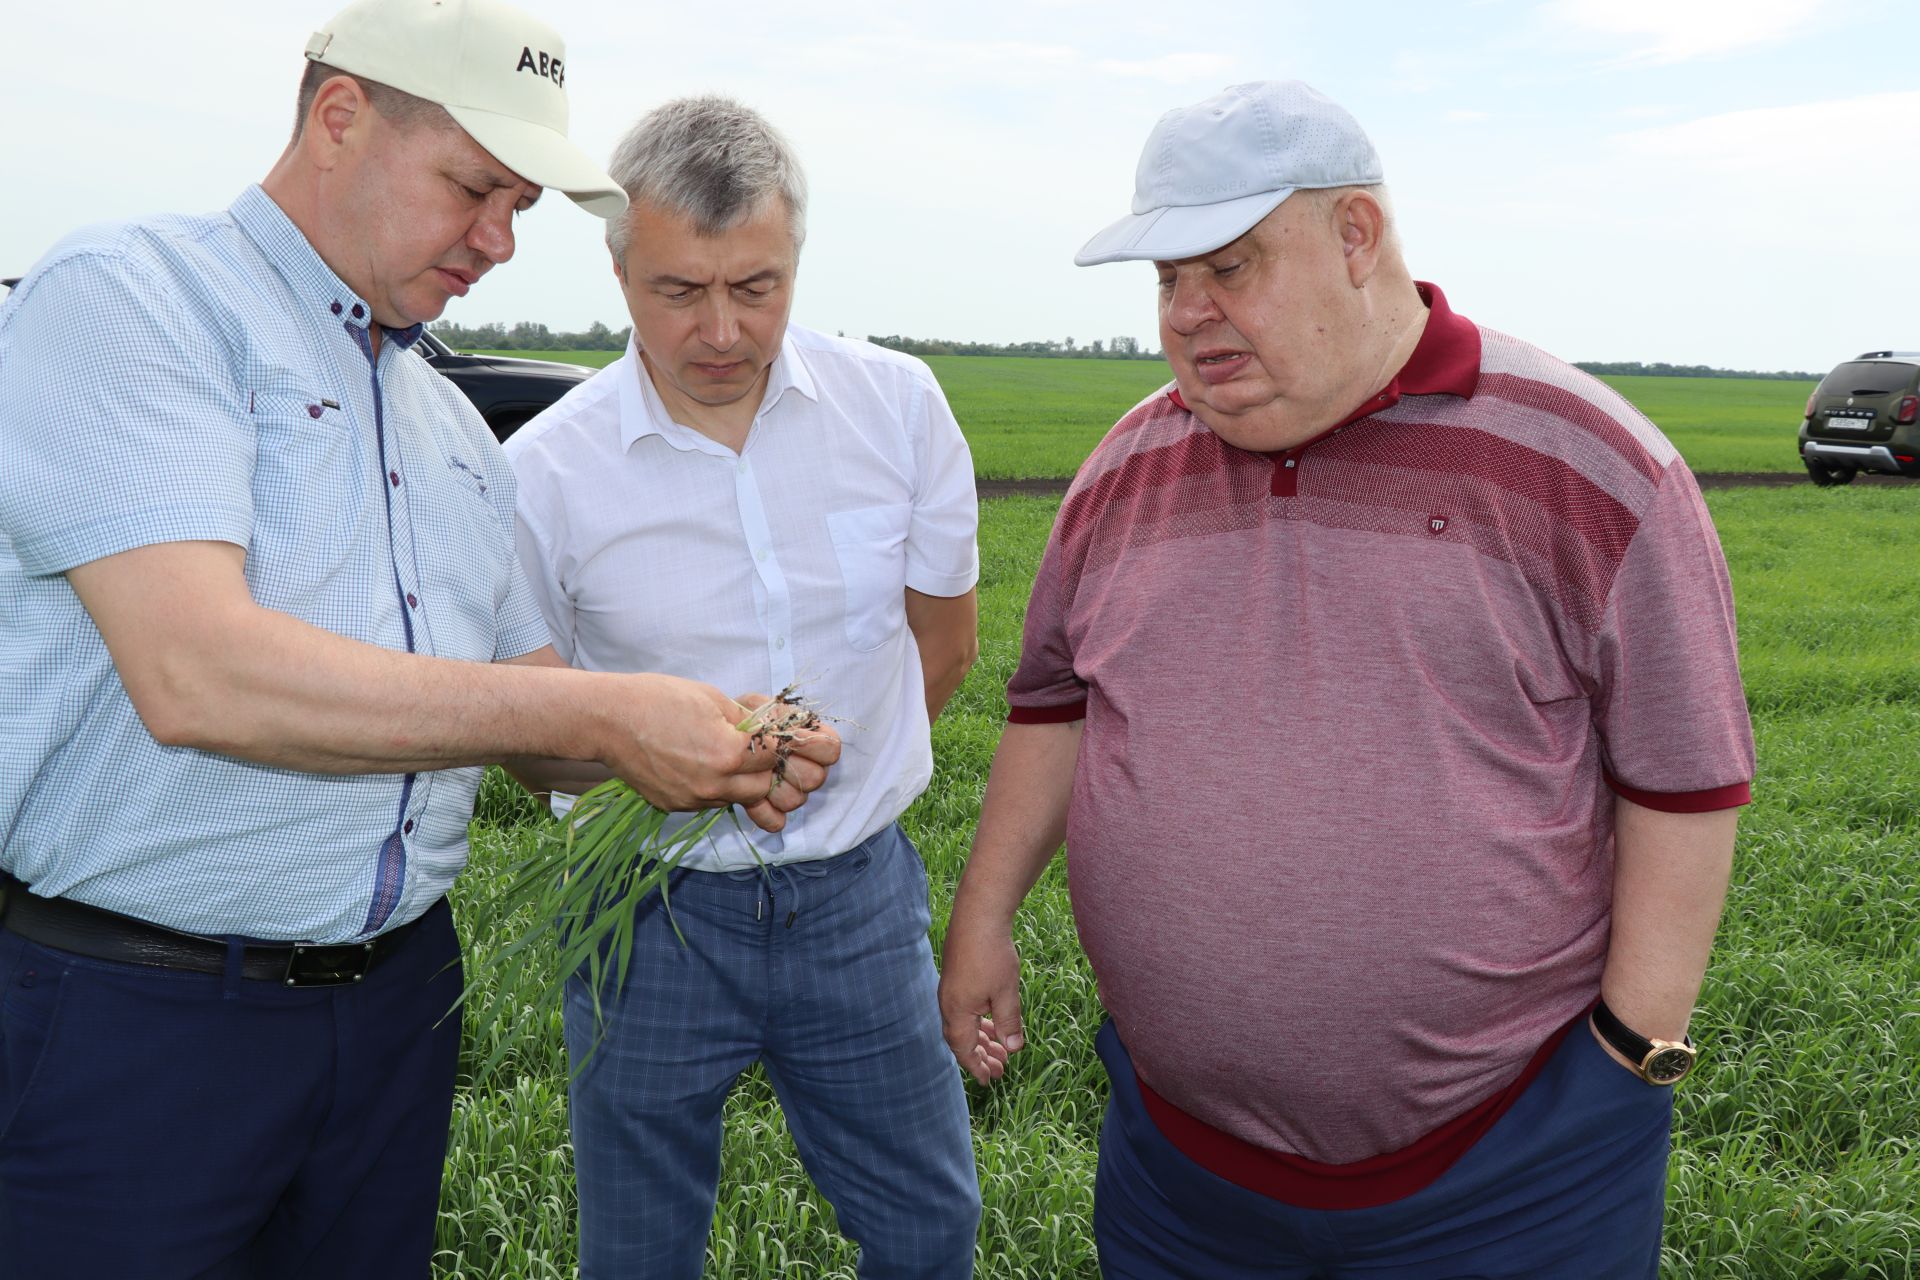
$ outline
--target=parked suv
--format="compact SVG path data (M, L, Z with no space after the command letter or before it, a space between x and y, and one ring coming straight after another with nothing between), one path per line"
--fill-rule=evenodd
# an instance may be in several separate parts
M1800 455L1813 482L1823 486L1848 484L1861 471L1920 477L1920 352L1882 350L1866 352L1836 367L1823 379L1808 400L1799 436Z
M450 380L474 404L496 437L503 441L528 420L561 398L568 390L590 377L595 370L571 364L504 356L467 355L455 351L428 330L414 348L430 365ZM0 289L10 290L20 282L18 278L0 279Z

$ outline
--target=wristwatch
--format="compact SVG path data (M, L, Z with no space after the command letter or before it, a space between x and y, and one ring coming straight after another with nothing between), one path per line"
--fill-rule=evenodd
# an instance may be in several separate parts
M1593 1026L1605 1041L1636 1066L1637 1073L1650 1085L1673 1086L1690 1073L1697 1061L1697 1049L1688 1037L1679 1042L1647 1038L1628 1028L1601 1000L1595 1005L1592 1015Z

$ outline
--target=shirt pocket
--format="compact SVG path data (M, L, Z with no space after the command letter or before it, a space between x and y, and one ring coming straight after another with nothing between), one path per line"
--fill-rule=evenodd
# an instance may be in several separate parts
M297 387L264 388L250 395L248 405L255 432L253 527L247 557L247 575L259 603L320 625L331 625L322 617L329 585L350 568L365 539L369 512L357 495L366 493L377 462L338 404Z
M848 644L857 651L870 651L881 646L905 624L906 543L912 514L912 504L891 504L829 514L827 523L844 586L846 601L844 625Z

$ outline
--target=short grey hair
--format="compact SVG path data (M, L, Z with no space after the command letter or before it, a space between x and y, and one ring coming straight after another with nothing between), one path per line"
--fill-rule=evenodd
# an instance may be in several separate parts
M785 203L796 253L804 243L807 187L799 162L787 140L757 112L732 99L714 94L672 100L646 114L618 143L609 164L609 176L625 190L633 206L645 203L688 217L701 235L716 236L754 215L769 196L777 196ZM631 213L606 221L607 245L624 270Z
M424 125L436 128L455 128L455 122L443 106L360 75L343 71L316 60L308 60L298 90L293 140L297 142L304 132L305 124L319 89L327 81L338 76L350 78L359 85L377 114L402 131Z

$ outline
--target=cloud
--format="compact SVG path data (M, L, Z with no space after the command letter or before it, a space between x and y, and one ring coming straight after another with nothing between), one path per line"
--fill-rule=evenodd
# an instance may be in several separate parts
M1457 61L1450 65L1449 59L1440 55L1403 50L1394 55L1390 63L1390 84L1403 92L1422 93L1449 87L1453 81L1452 67L1457 67Z
M1100 71L1119 77L1150 79L1172 84L1200 81L1222 81L1230 74L1236 60L1230 55L1190 52L1168 54L1148 60L1101 60L1095 64Z
M1823 11L1835 8L1832 0L1553 0L1540 11L1549 22L1591 35L1617 38L1635 46L1618 61L1625 65L1658 65L1723 55L1753 47L1778 43L1806 29Z
M1920 183L1909 165L1890 163L1889 140L1920 135L1920 91L1907 90L1775 108L1736 111L1614 135L1613 144L1629 156L1734 174L1776 179L1790 185L1800 182L1815 165L1832 174L1873 174L1875 201L1884 204L1890 195L1904 192L1909 199L1920 198Z

